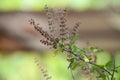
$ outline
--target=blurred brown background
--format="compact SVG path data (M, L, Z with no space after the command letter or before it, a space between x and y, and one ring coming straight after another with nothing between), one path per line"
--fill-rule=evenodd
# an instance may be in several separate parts
M23 0L25 1L16 0L18 1L12 0L10 2L6 0L7 1L0 1L1 2L0 9L0 50L5 51L27 50L45 50L46 48L46 46L42 45L39 41L41 37L28 22L28 20L32 18L36 20L40 25L42 27L46 30L48 30L47 19L47 18L44 11L44 6L47 2L48 6L49 6L53 8L57 7L58 8L65 8L65 6L68 10L67 19L68 24L67 24L69 28L72 28L73 27L75 22L79 21L82 23L79 29L80 36L78 44L80 46L85 46L86 44L86 42L90 42L91 45L97 45L102 48L108 51L112 52L120 50L120 9L119 0L109 0L104 1L100 0L93 1L95 0L82 0L80 1L76 0L74 1L70 0L49 2L51 1L32 1ZM11 4L16 3L13 5Z
M118 13L114 13L107 11L88 11L80 12L72 11L68 11L67 19L68 25L69 28L73 27L75 22L79 21L83 24L80 25L79 32L80 36L78 44L80 44L80 46L84 46L88 41L93 45L97 45L104 49L108 50L109 51L115 51L120 50L120 17ZM33 49L38 50L40 49L41 50L45 49L45 46L41 45L39 41L41 37L38 32L36 32L32 26L28 23L29 18L33 18L37 21L36 22L40 23L40 26L44 27L44 29L48 30L47 19L46 15L42 12L10 12L4 13L6 12L0 12L0 50L5 51L25 50L29 50Z

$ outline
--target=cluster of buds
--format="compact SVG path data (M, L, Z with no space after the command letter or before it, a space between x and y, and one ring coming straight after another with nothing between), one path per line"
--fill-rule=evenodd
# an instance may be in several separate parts
M75 36L77 33L77 31L80 25L80 22L77 22L73 28L72 31L72 36Z
M53 77L49 76L48 72L43 66L38 59L39 58L35 58L35 62L41 71L45 79L45 80L49 80Z
M66 15L66 10L59 9L59 15L58 13L59 18L59 22L60 32L60 37L62 41L63 42L66 38L67 31L65 30L67 30L66 25L66 21L67 21L65 17Z
M37 25L33 19L32 19L28 21L30 22L30 24L34 26L35 30L36 30L47 40L41 40L39 41L45 45L50 46L51 46L55 44L55 41L53 36L51 34L50 36L48 32L43 30L41 26L40 28L38 23Z
M65 42L68 38L68 35L70 39L70 36L75 36L78 28L80 24L81 23L76 23L73 29L72 28L72 33L68 31L67 26L66 28L66 23L67 21L65 15L66 17L66 11L68 10L64 9L58 9L56 14L55 11L53 9L49 9L46 5L45 7L46 14L48 18L48 23L49 29L51 33L50 34L46 31L43 30L41 26L40 28L38 23L37 25L33 19L29 20L30 24L34 26L35 30L37 30L45 39L40 40L40 42L44 44L44 45L51 46L55 49L57 48L57 44L62 43L60 44L65 44ZM54 36L56 35L55 23L55 19L56 21L55 17L57 17L57 21L59 26L59 32L60 32L58 36ZM59 38L59 42L55 42L57 41L54 39Z
M65 17L66 15L66 9L62 10L63 9L58 9L56 14L55 11L53 9L49 9L47 5L45 7L46 14L48 18L48 23L51 34L55 36L53 37L60 37L62 43L66 38L67 33L66 22L67 21ZM60 32L59 36L56 36L56 32L55 34L56 30L55 27L55 23L56 19L59 25Z
M49 9L47 5L45 5L45 8L46 14L48 18L48 25L51 33L53 33L55 32L54 20L54 16L53 13L54 15L53 9ZM53 34L53 35L54 35L55 34Z

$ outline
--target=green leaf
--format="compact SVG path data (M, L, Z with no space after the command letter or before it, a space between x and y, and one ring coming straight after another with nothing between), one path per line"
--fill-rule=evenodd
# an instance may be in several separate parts
M73 63L75 58L71 58L70 61L71 62Z
M91 48L90 46L90 50L94 52L101 52L103 50L101 49L96 46L92 46Z
M80 36L78 35L74 35L76 36L72 36L70 42L72 44L74 44L78 38Z
M118 73L118 70L114 69L111 71L115 71L114 72Z
M59 54L60 52L61 51L58 50L54 51L55 56Z
M112 65L112 61L110 61L106 63L105 66L106 67L108 67Z
M55 40L58 44L59 40L60 42L59 38L55 38Z
M92 70L97 70L95 71L100 70L100 68L96 66L91 67L94 69Z
M112 65L112 61L108 61L105 65L105 66L107 69L111 69L113 66Z
M78 47L74 45L71 46L72 52L77 52L78 51Z
M116 69L120 68L120 66L118 66L116 67L114 68Z
M79 64L81 63L75 63L73 64L71 69L74 70L81 65Z
M99 74L101 75L97 78L102 78L102 80L106 80L106 76L103 72L103 74Z
M87 49L85 48L79 48L79 49L81 52L86 53Z
M62 43L59 48L61 52L64 52L64 49L65 47Z
M101 68L104 68L104 66L101 65L98 65L98 66L92 66L93 71L95 71L96 72L97 71L97 72L101 70ZM102 67L100 68L100 67ZM99 66L99 67L98 67Z
M70 59L70 63L68 67L69 68L71 68L73 63L74 63L74 59L76 58L72 58Z

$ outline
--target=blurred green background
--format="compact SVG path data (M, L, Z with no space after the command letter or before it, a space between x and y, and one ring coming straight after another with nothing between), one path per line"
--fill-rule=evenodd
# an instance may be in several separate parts
M96 10L107 9L107 8L115 6L115 7L119 7L120 5L120 0L0 0L0 10L3 11L39 11L43 10L45 4L49 5L49 7L59 7L57 8L61 7L65 8L63 7L68 7L72 9L80 11L78 10L88 10L88 9L92 10Z
M40 52L32 51L28 52L24 51L16 51L9 55L5 55L7 54L2 52L0 54L0 80L45 80L41 71L39 67L36 65L35 60L34 58L36 57L38 58L40 63L43 64L44 68L47 69L49 75L52 76L51 80L73 80L70 70L67 68L69 64L66 60L64 56L62 55L57 55L56 57L54 53L50 51L45 53L41 55ZM110 60L110 56L109 53L105 52L101 52L103 53L99 53L97 57L98 57L97 64L101 65L105 65ZM73 72L76 80L89 80L90 75L84 75L82 72L81 74L79 69L78 69L74 71ZM119 66L120 64L120 53L119 51L116 55L116 66ZM119 72L115 75L117 79L115 80L119 80L120 78L120 69L119 67L118 71Z
M0 59L0 80L43 80L45 79L39 68L35 62L34 58L37 57L39 60L42 65L43 63L44 68L47 69L49 75L53 77L52 78L51 80L72 80L72 78L70 74L70 72L67 68L68 64L66 60L64 60L66 59L59 56L56 56L49 52L48 53L50 54L44 53L44 55L40 55L40 53L38 52L26 52L18 51L13 53L12 54L12 55L7 56L2 53L1 52Z
M81 47L85 47L86 46L86 42L88 41L93 45L97 45L106 50L108 52L103 52L98 54L98 59L97 63L100 64L105 64L105 61L109 61L110 57L109 57L111 53L116 55L116 65L119 66L120 64L120 32L120 0L0 0L0 80L44 80L44 78L38 66L36 66L34 58L37 56L38 57L40 61L48 71L49 75L53 76L51 80L73 80L71 74L70 70L67 68L69 63L68 63L63 55L57 55L56 57L54 53L45 46L38 41L42 38L41 37L28 22L29 18L34 18L46 31L48 30L47 19L46 15L44 13L44 7L46 4L51 8L67 8L68 10L67 21L68 19L68 27L71 29L75 22L80 21L81 21L81 25L78 33L80 33L80 37L77 43L76 44ZM88 80L88 77L85 76L80 73L76 71L72 72L76 75L76 80ZM120 73L119 73L115 75L119 78L117 79L120 80Z

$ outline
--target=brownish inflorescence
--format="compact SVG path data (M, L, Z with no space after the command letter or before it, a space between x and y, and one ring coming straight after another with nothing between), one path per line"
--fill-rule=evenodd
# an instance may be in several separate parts
M42 39L39 41L45 45L49 46L53 46L51 47L55 49L58 48L56 47L62 44L65 44L65 41L71 38L71 37L76 35L77 30L80 25L80 24L79 22L75 24L75 25L72 30L72 32L70 32L68 31L66 22L67 22L66 18L66 14L67 10L65 9L58 9L56 13L53 9L49 9L46 4L45 9L48 20L48 24L50 32L49 34L48 32L43 30L41 26L40 28L38 22L37 25L33 19L29 20L30 24L34 26L35 30L36 30L46 39ZM56 35L56 28L55 23L57 19L59 30L59 35ZM57 42L56 40L57 38Z

